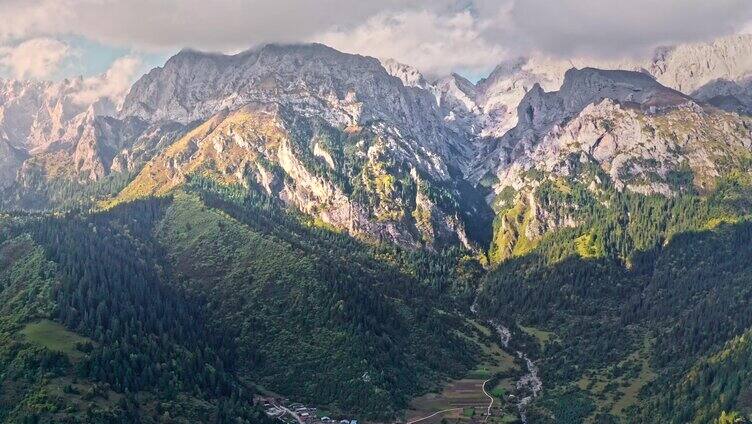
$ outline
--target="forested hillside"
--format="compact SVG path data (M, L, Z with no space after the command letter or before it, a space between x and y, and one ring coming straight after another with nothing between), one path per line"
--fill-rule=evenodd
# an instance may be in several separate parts
M158 229L158 235L182 287L211 305L214 322L230 327L238 340L239 365L248 372L250 378L266 387L298 398L379 416L388 416L405 406L411 395L431 387L440 377L461 375L474 362L474 349L453 331L463 325L460 317L451 311L441 312L443 306L441 292L430 287L443 285L446 275L436 278L429 275L432 264L410 264L405 253L395 249L373 249L348 236L306 225L275 208L274 200L259 194L249 195L236 188L218 188L213 183L198 178L192 185L198 194L178 194ZM437 257L433 262L444 267L449 262Z
M748 369L736 366L744 358L745 334L752 325L749 299L752 295L752 225L747 217L750 211L749 180L735 177L723 180L710 196L684 195L672 198L616 194L609 199L610 209L582 200L579 205L593 205L585 225L556 233L542 240L531 254L507 261L486 276L478 299L484 315L511 325L533 326L555 334L537 350L543 381L549 385L531 411L540 422L581 422L589 417L600 422L709 422L725 411L735 410L750 414ZM563 195L553 190L548 199Z
M3 373L11 390L1 392L5 404L23 403L6 413L9 420L35 416L45 421L64 411L70 415L105 420L151 419L166 414L176 419L221 420L221 416L253 421L259 418L249 399L257 385L335 410L356 411L363 417L390 417L406 406L412 396L434 387L445 377L462 375L477 361L478 347L459 336L466 322L454 311L451 296L470 298L480 267L473 258L461 258L458 251L447 251L444 255L403 251L392 246L367 246L349 236L316 227L302 217L284 213L274 199L255 192L194 177L184 191L165 198L149 198L97 213L7 217L2 234L3 296L15 301L2 304L8 316L6 337L16 345L3 362L5 369L26 373L23 381L10 372ZM28 340L23 331L40 323L51 327L52 336L77 340L66 350ZM54 378L32 364L17 364L22 351L27 358L57 367ZM39 276L34 284L18 281L29 275Z
M69 215L19 218L4 228L2 249L3 271L2 295L8 299L3 308L7 352L2 361L4 388L2 398L4 419L11 422L28 420L45 422L64 418L86 422L156 422L165 417L181 422L242 420L263 421L263 415L250 404L252 389L241 384L233 374L232 339L222 328L209 328L203 318L202 305L170 285L169 269L161 261L162 255L150 234L154 222L163 214L167 202L163 199L145 201L103 214L84 216Z

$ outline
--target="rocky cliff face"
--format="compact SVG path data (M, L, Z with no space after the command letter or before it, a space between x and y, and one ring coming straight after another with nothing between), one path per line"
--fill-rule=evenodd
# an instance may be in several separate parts
M748 112L752 106L752 35L740 35L718 39L709 43L695 43L660 49L646 69L661 83L693 96L699 100L716 102L723 107L723 97L732 98L744 105Z
M529 90L518 107L518 124L479 156L477 180L494 188L490 199L498 213L492 252L497 260L526 251L537 238L549 231L576 224L576 204L542 204L536 194L543 185L567 193L573 183L585 187L596 196L611 190L668 196L687 191L706 192L712 190L717 178L736 170L749 173L748 164L752 154L752 120L748 117L700 104L688 96L662 85L644 73L624 71L605 71L588 68L567 71L560 91L546 92L538 85Z
M473 168L475 181L480 181L490 173L497 174L499 170L505 170L515 162L530 159L531 152L548 133L559 128L567 121L578 115L586 106L598 103L605 99L610 99L625 105L632 105L652 113L672 107L692 103L690 98L676 91L663 86L650 77L641 73L626 71L607 71L588 68L581 70L572 69L566 72L564 82L559 91L545 92L541 86L536 84L530 89L517 107L518 122L516 126L495 142L486 144L478 157L478 161Z
M70 93L75 90L75 82L65 81L57 84L45 82L7 80L0 83L0 127L5 138L17 148L29 151L42 150L65 136L67 126L80 115L86 112L86 107L75 103L70 97Z
M407 87L413 87L426 90L430 90L432 86L417 68L409 65L398 62L393 59L385 59L380 62L386 71L386 72L402 81L403 85Z
M65 81L56 84L44 82L30 82L8 80L0 82L0 135L4 145L0 169L6 186L12 183L25 160L32 155L42 154L50 149L54 144L65 145L69 148L77 130L87 118L86 107L75 103L71 97L76 88L75 81Z
M17 148L5 139L0 140L0 188L6 188L10 186L15 179L18 171L27 157L27 155L24 151Z
M431 93L411 86L405 86L401 80L389 74L377 59L342 53L328 47L315 45L269 45L232 56L218 55L184 51L169 60L162 68L158 68L141 78L126 97L120 116L134 116L150 122L169 120L184 123L205 119L225 109L232 110L252 102L266 103L276 102L303 116L323 118L329 125L340 128L353 128L376 121L381 121L399 131L402 138L414 140L417 145L435 155L446 164L431 171L435 177L445 179L450 177L445 168L452 166L460 169L466 166L472 154L466 142L442 124L442 116Z
M520 234L531 240L555 229L577 223L571 211L547 210L534 193L544 181L579 181L598 190L607 188L670 196L683 190L707 190L728 167L738 167L750 150L747 117L751 98L746 91L751 37L733 37L710 43L663 49L646 61L602 62L535 57L504 62L477 85L456 74L432 82L408 65L338 52L323 45L269 45L234 55L181 52L136 82L117 111L108 103L80 104L76 95L82 80L47 83L4 82L0 90L0 170L4 193L31 192L56 184L92 185L113 175L138 175L118 197L121 201L178 188L193 173L207 174L229 183L256 185L322 225L378 240L389 240L409 246L459 244L475 248L485 246L490 206L497 210L497 233L506 234L504 252L518 251ZM619 70L600 70L584 66L590 63Z
M485 78L458 92L443 84L435 83L435 89L445 97L456 97L463 103L468 104L472 101L472 107L467 108L469 115L465 120L472 121L474 127L472 133L479 138L499 138L518 124L518 106L529 90L538 85L545 91L557 91L564 81L565 73L570 69L592 67L604 69L635 70L641 69L642 65L636 63L579 59L564 60L538 56L533 56L528 58L518 58L502 62Z
M652 57L640 59L605 60L580 57L561 59L537 55L505 61L498 65L488 77L475 84L472 90L464 90L460 98L470 91L475 93L469 98L473 103L469 117L474 119L475 134L481 137L499 138L517 124L517 107L527 92L537 84L546 92L559 90L569 69L590 67L608 70L638 71L650 75L663 85L726 110L747 113L752 105L752 35L739 35L721 38L707 43L694 43L658 49ZM444 96L451 96L456 92L440 84L433 84Z
M488 77L477 84L477 94L476 101L486 124L479 134L484 137L500 137L517 124L517 107L527 92L537 84L546 91L557 90L561 85L565 71L573 67L572 64L561 62L520 58L500 63Z
M146 165L143 171L119 197L125 199L166 191L181 184L190 173L207 172L229 183L254 183L322 224L367 238L391 241L410 246L456 244L477 248L482 244L466 228L466 211L472 210L472 218L483 220L488 206L479 203L475 209L466 209L466 193L459 189L473 153L462 128L444 121L444 111L432 92L421 88L425 81L414 69L390 61L383 65L375 59L341 53L321 45L268 46L231 56L184 51L140 79L126 97L120 116L156 123L201 124Z
M0 172L3 176L2 186L7 187L16 185L22 189L33 185L48 184L54 181L68 181L72 183L86 183L99 180L111 172L115 157L124 149L130 147L129 140L146 127L132 120L121 122L107 116L114 113L114 107L110 99L99 99L92 103L82 102L79 95L85 88L83 79L79 78L55 83L48 82L7 80L0 84L0 137L4 145L0 160Z
M313 223L349 233L366 239L388 241L411 247L462 244L474 250L481 246L464 224L469 218L484 219L480 214L466 216L459 204L472 204L452 185L433 179L429 169L420 163L433 160L414 146L406 143L395 130L380 122L345 130L331 126L320 118L301 116L293 109L274 103L251 103L231 112L219 112L178 140L149 162L131 184L121 193L116 201L126 201L146 195L164 194L181 185L192 174L207 175L226 183L254 185L314 219Z

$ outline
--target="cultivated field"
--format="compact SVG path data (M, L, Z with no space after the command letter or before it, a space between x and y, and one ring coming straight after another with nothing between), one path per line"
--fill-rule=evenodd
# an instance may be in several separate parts
M489 397L484 391L483 383L497 373L511 370L517 368L513 357L501 349L493 340L491 329L482 324L472 320L468 320L468 324L476 330L469 338L478 345L481 351L482 359L478 366L462 379L449 381L440 392L427 394L413 399L405 415L406 423L435 424L445 418L469 422L485 422L484 416L491 401ZM492 394L495 387L485 387L486 391L493 396L493 410L498 416L498 408L502 406L503 401ZM510 417L495 416L488 419L488 423L497 422L502 422ZM511 383L504 381L506 387Z

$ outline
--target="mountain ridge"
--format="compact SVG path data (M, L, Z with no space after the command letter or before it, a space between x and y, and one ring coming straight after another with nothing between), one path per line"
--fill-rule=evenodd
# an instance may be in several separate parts
M491 206L504 185L481 184L481 180L496 178L509 159L504 151L515 148L523 155L533 141L530 131L544 132L579 113L586 105L607 98L623 103L635 102L655 111L684 101L691 102L690 96L660 85L644 69L668 69L673 62L668 49L652 59L662 67L640 67L640 72L597 70L593 68L569 69L559 75L559 70L579 62L558 62L546 59L521 59L499 65L489 77L474 84L455 74L430 83L416 69L398 63L342 53L321 44L267 45L231 55L183 50L139 79L127 94L115 118L99 117L92 109L73 120L61 142L71 153L62 153L43 144L38 158L30 151L32 160L22 161L23 155L9 149L3 164L5 175L18 174L17 183L6 183L6 190L25 193L20 198L34 197L34 191L59 180L88 185L92 181L119 179L119 175L137 174L171 142L166 137L176 140L209 118L251 103L280 104L291 115L320 119L345 137L365 132L382 140L382 159L368 159L375 166L384 159L388 167L363 178L406 179L420 186L420 180L441 185L474 184ZM389 182L388 186L370 189L365 222L377 223L381 218L411 221L412 246L435 239L436 231L428 215L461 222L469 212L425 205L433 214L422 213L412 204L425 203L425 198L396 199L402 189ZM310 144L311 166L326 166L353 184L360 167L346 169L320 141ZM302 197L285 195L294 207L310 212L319 207ZM312 213L337 228L353 228L351 220ZM268 170L252 172L251 179L270 190ZM56 172L52 164L61 161L76 171L68 174ZM466 248L472 245L463 230L453 229ZM364 150L346 161L360 161L372 154ZM463 193L455 187L449 190L451 198L458 199ZM558 87L557 95L546 94L544 87ZM233 180L245 184L244 169ZM732 104L738 98L731 96L723 104ZM715 49L721 48L731 41L724 39ZM536 61L543 64L540 71L533 68ZM391 240L405 239L392 232ZM751 38L741 38L734 42L742 44ZM337 145L334 150L352 147ZM649 91L653 99L644 98Z

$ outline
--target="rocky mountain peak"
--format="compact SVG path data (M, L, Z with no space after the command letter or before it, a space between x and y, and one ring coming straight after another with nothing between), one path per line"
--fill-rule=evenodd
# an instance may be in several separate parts
M468 111L472 111L476 106L475 100L478 94L475 85L467 79L456 73L452 74L437 81L435 85L443 95L444 103L450 102L450 106L458 106L458 102Z
M56 83L40 81L27 81L7 80L0 84L0 126L6 139L16 147L25 150L36 150L43 149L52 143L57 141L64 135L66 126L87 110L88 105L77 102L75 96L80 88L81 79L71 79Z
M711 42L685 44L657 49L651 57L610 60L584 57L564 58L547 57L539 54L503 61L487 77L476 84L477 96L474 100L479 109L475 120L481 128L479 135L483 137L500 137L517 124L517 107L527 92L536 82L546 91L555 91L561 88L567 71L572 68L584 69L589 67L607 70L618 70L635 71L650 75L660 84L690 96L696 100L713 104L730 111L741 111L745 113L752 111L752 41L752 35L736 35L717 39Z
M689 97L675 90L663 86L649 75L640 72L616 70L603 70L592 68L577 69L573 68L564 73L564 81L559 91L545 92L539 83L535 83L522 100L517 109L519 118L518 131L526 129L547 130L552 126L577 114L590 104L597 103L605 99L610 99L619 103L636 105L654 112L662 108L678 106L692 101Z
M565 72L560 90L547 92L536 82L527 92L517 108L518 124L500 139L479 153L474 177L478 182L492 174L500 181L496 189L510 186L517 189L524 185L524 171L547 164L546 172L552 172L563 160L564 145L570 140L573 146L579 146L592 139L594 144L600 146L597 157L605 157L602 152L617 145L631 151L618 158L626 163L637 155L641 141L651 139L657 152L674 142L663 136L646 136L656 130L643 129L639 121L656 121L655 127L661 127L661 134L678 133L679 126L685 132L686 127L715 125L718 120L706 119L706 113L690 97L663 85L644 72L587 68L579 69L573 68ZM620 179L622 168L608 166L609 171L616 168L611 178L620 189L627 185ZM653 192L670 193L668 188L655 186L649 189ZM645 160L650 155L640 149L639 160ZM663 116L677 116L673 121ZM678 127L668 129L672 124ZM653 119L653 115L663 117Z
M542 172L565 174L573 168L561 152L594 157L599 166L613 160L617 165L604 170L619 188L637 188L652 193L672 194L666 177L683 159L683 154L666 155L655 169L637 163L655 152L674 152L679 143L665 134L695 137L684 129L699 127L720 137L724 125L742 134L744 125L726 115L711 115L676 87L708 90L704 101L723 109L745 112L744 59L740 59L724 73L716 62L704 66L702 75L721 76L710 85L686 73L671 70L685 58L708 52L709 60L723 63L746 48L749 40L742 38L710 46L663 50L651 61L602 65L623 70L598 69L586 61L533 57L502 62L487 78L475 84L455 73L431 82L408 64L344 53L320 44L266 45L232 55L183 50L139 79L132 87L116 116L101 118L114 104L79 104L74 95L84 82L81 78L55 83L26 83L4 80L0 85L0 174L10 176L27 169L48 179L50 169L68 171L53 176L86 183L114 172L138 172L141 183L157 168L169 179L152 181L155 192L172 189L197 169L212 170L224 180L240 184L255 181L284 202L339 228L354 229L350 211L358 210L361 233L373 233L402 243L402 227L411 234L409 246L466 237L465 220L464 196L468 193L478 197L508 187L518 189L525 186L524 172L543 164ZM217 119L223 122L222 130L200 138L185 135ZM324 209L332 192L338 192L336 208ZM642 184L649 170L664 180ZM715 173L713 166L697 166L705 176ZM739 135L734 145L744 146L747 136ZM662 81L672 75L677 76L669 88ZM178 156L162 155L169 149L182 153ZM648 141L652 150L643 149L640 143ZM737 52L725 56L724 48ZM692 140L699 147L706 140Z
M401 63L393 59L386 59L381 61L381 63L385 70L391 75L400 79L405 86L410 87L414 87L424 89L430 89L430 84L418 69L409 65Z
M692 43L658 49L648 69L661 83L688 94L705 94L703 87L719 81L744 82L752 76L752 35L745 34L719 38L711 42L699 43Z
M444 124L442 114L432 93L417 87L405 85L401 79L391 75L379 61L373 58L343 53L319 44L267 45L235 55L209 54L192 51L184 51L172 58L162 68L156 68L136 82L127 97L120 113L120 117L135 116L149 122L173 121L185 124L210 117L224 109L233 110L252 102L264 103L275 102L290 108L295 113L308 117L317 116L336 128L355 128L376 121L382 121L398 130L401 136L438 155L458 169L463 168L472 155L466 141L452 128ZM387 63L391 70L403 69L405 78L417 77L405 68Z
M347 104L377 99L378 91L393 91L403 84L389 76L377 60L360 56L345 54L319 44L304 45L267 45L233 55L227 55L186 50L169 59L163 67L154 69L134 84L123 105L121 116L139 116L150 121L171 120L185 123L210 116L225 108L232 109L254 101L262 101L274 98L282 103L296 103L298 108L317 113L332 105L339 111L329 118L341 124L350 124L357 119L356 110L347 110Z
M673 89L663 86L651 76L641 72L618 70L604 70L592 68L576 69L572 68L565 73L564 82L559 92L561 97L567 99L564 106L569 110L576 111L588 104L607 98L624 103L633 103L650 106L674 106L691 101L689 97Z

